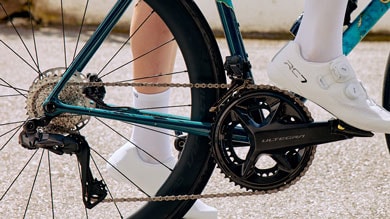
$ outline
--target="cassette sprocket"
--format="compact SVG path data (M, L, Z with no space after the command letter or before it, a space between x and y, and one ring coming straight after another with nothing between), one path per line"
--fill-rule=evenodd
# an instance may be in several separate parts
M36 118L44 116L44 110L42 106L45 100L53 89L55 85L61 78L61 76L66 69L64 68L54 68L43 72L40 76L35 79L29 89L26 104L27 113L30 118ZM90 118L89 116L83 115L77 115L68 113L64 113L52 119L49 125L43 127L44 131L54 133L70 133L80 129L86 125ZM94 107L94 103L83 95L83 85L66 85L60 93L59 98L62 102L79 106ZM68 82L87 82L86 76L76 71L72 76Z

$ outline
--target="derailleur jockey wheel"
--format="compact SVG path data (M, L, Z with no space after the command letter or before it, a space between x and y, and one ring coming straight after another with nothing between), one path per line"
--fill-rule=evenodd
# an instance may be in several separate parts
M282 127L286 125L309 123L312 119L307 109L299 99L290 93L271 86L264 86L264 88L253 90L242 90L235 93L222 105L217 113L211 134L213 155L219 167L228 179L246 190L273 192L282 190L293 184L301 178L307 170L314 158L316 146L312 145L308 146L298 146L286 149L278 150L261 150L261 144L254 145L250 139L253 139L248 130L255 128ZM282 136L277 139L264 139L267 141L288 140L288 136Z

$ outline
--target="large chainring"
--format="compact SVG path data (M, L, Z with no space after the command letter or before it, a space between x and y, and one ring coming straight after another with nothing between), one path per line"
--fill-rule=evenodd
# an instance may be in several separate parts
M249 119L251 125L258 127L263 127L276 124L280 125L287 124L307 123L313 121L307 109L300 100L287 91L283 91L275 87L264 85L262 89L250 90L244 89L233 94L224 105L219 108L213 125L211 137L213 155L219 167L225 175L231 181L242 188L255 191L273 192L282 190L293 184L301 178L307 170L314 158L316 146L298 147L281 151L277 151L265 152L255 156L250 152L254 149L249 140L249 136L245 133L245 125L236 115L241 115ZM244 172L243 169L249 167L250 169Z
M30 118L38 118L44 116L44 110L42 106L45 100L53 89L55 85L61 78L61 76L66 69L64 68L54 68L43 72L40 76L35 79L29 89L26 105L27 113ZM52 119L49 125L43 127L44 131L54 133L71 133L80 129L86 125L90 118L89 116L83 115L77 115L68 113L64 113ZM73 105L88 107L94 107L94 103L83 95L83 90L84 86L78 85L66 85L60 93L59 98L62 102ZM68 82L87 82L87 78L79 72L75 72L72 76Z

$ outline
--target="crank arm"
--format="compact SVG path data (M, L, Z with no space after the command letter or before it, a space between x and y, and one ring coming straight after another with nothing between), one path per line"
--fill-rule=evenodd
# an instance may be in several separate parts
M321 122L298 124L292 124L288 125L275 123L276 124L271 124L263 128L257 128L252 126L246 126L252 135L248 138L255 143L255 147L257 151L267 151L284 149L294 147L302 147L333 142L348 139L355 137L372 137L374 133L358 129L348 125L340 120L330 120L327 122Z

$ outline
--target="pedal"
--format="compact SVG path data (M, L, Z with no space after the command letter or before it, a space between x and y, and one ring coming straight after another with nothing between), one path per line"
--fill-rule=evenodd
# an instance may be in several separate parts
M330 120L332 121L329 121L333 123L334 129L336 132L337 133L345 135L352 137L371 137L375 134L369 131L362 130L352 126L340 120Z

